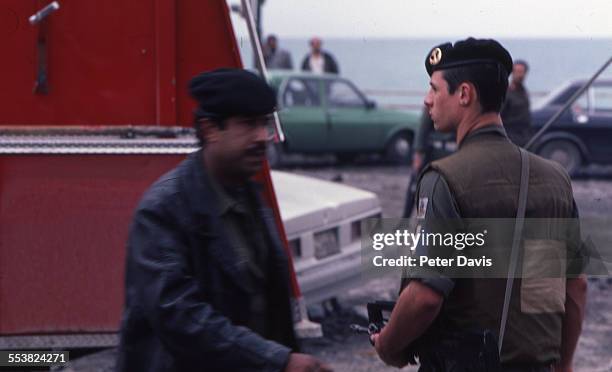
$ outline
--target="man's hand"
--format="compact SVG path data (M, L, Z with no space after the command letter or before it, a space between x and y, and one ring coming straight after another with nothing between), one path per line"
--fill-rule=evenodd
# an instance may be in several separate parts
M287 364L285 368L284 372L332 372L331 368L312 356L306 354L296 353L291 353Z

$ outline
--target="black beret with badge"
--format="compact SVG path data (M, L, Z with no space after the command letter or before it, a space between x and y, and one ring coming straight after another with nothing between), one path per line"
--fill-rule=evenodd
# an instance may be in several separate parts
M425 62L427 73L431 76L434 71L463 66L478 64L496 64L504 69L508 75L512 72L513 62L510 53L498 42L492 39L477 39L469 37L468 39L459 41L454 44L448 43L441 44L433 48L427 56Z
M261 78L247 70L223 68L199 74L193 78L189 85L189 94L199 103L195 113L196 118L211 117L226 118L232 116L257 116L272 113L276 107L276 92Z

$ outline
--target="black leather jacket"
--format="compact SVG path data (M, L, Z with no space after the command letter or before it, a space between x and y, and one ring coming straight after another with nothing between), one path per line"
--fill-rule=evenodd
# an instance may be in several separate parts
M271 211L263 206L258 194L259 214L265 224L270 245L269 300L270 318L276 326L274 340L267 340L244 326L248 318L249 290L242 285L248 278L245 262L239 260L215 211L215 196L206 182L202 153L198 152L192 154L176 168L159 179L145 194L135 214L128 241L126 273L126 302L123 316L117 370L123 372L160 371L282 371L286 363L291 349L297 350L290 308L288 262L280 242ZM250 183L251 191L257 193Z

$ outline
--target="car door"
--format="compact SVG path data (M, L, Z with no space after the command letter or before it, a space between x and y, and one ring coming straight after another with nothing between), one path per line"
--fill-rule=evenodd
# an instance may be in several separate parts
M585 127L588 127L589 138L587 140L587 145L591 153L592 161L600 163L612 163L612 146L610 146L612 139L612 84L599 84L595 83L591 88L590 103Z
M300 77L290 77L280 86L281 92L280 99L282 103L282 108L279 113L280 117L286 137L288 149L292 152L302 152L315 153L327 151L327 133L328 127L327 118L322 104L321 93L321 79Z
M369 105L364 95L353 86L349 81L342 79L324 79L327 114L329 122L329 150L333 152L354 152L372 150L381 147L383 128L379 125L375 109Z

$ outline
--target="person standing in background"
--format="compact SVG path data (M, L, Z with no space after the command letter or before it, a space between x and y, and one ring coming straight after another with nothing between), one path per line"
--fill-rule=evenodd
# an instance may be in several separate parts
M264 59L267 69L286 69L290 70L293 69L293 65L291 56L289 52L285 50L278 47L278 40L276 35L272 34L267 37L263 52L264 54Z
M408 185L404 210L402 218L410 218L413 210L418 181L418 176L421 170L432 161L436 160L448 155L450 151L446 149L447 143L455 141L454 134L450 133L441 133L435 131L434 124L429 114L427 106L425 106L422 112L419 127L414 140L414 152L412 157L411 174L411 178ZM439 142L441 148L437 149L433 146L435 142Z
M310 71L317 74L330 73L335 74L339 74L339 68L337 63L333 56L328 52L322 50L322 40L317 37L313 37L310 42L311 51L304 58L301 67L303 71Z
M516 144L524 147L530 136L531 117L530 110L530 101L528 92L524 85L524 82L529 69L528 64L523 60L516 60L513 65L511 77L511 81L508 88L504 105L501 112L502 121L510 139Z

